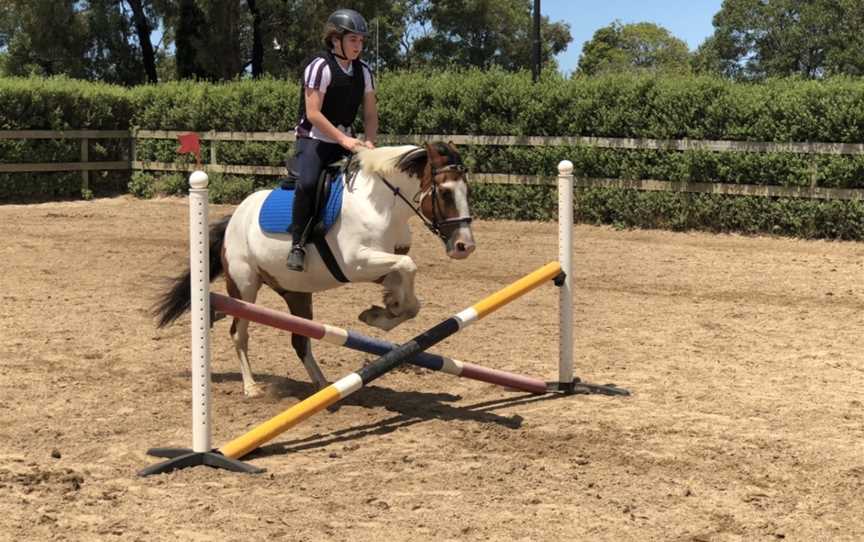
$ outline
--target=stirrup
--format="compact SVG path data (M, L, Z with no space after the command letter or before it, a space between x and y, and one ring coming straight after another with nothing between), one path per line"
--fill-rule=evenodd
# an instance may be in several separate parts
M287 260L287 266L289 270L302 272L304 270L305 250L301 245L294 245L289 252Z

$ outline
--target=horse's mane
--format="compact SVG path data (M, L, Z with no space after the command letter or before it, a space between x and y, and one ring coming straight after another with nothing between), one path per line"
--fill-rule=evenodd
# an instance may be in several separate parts
M359 150L355 158L363 172L368 175L375 174L383 176L399 172L406 173L413 176L418 176L421 172L417 170L417 164L421 162L425 167L426 157L426 152L424 148L413 145L404 145L402 146L385 146L372 149L364 148Z

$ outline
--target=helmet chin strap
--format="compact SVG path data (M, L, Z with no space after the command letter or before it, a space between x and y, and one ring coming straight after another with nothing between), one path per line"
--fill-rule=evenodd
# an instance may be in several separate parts
M336 57L340 59L346 60L350 60L345 56L343 56L343 54L336 52L335 46L333 50L332 49L332 54ZM341 51L344 53L344 42L345 34L343 34L340 38L340 43L339 43Z

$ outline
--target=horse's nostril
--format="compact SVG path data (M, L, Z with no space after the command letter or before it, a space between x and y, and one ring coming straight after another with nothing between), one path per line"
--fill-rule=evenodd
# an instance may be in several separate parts
M473 243L467 243L463 241L459 241L454 244L456 252L462 254L466 255L470 254L474 251L474 247Z

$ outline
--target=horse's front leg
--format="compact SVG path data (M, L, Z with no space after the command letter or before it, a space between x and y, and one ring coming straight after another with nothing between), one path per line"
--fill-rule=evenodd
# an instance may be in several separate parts
M417 267L411 258L405 255L392 254L384 252L370 252L366 256L366 270L380 277L380 281L384 289L384 301L385 307L375 306L365 310L359 315L359 319L368 325L382 329L386 331L417 315L420 308L420 303L415 294L414 283Z

